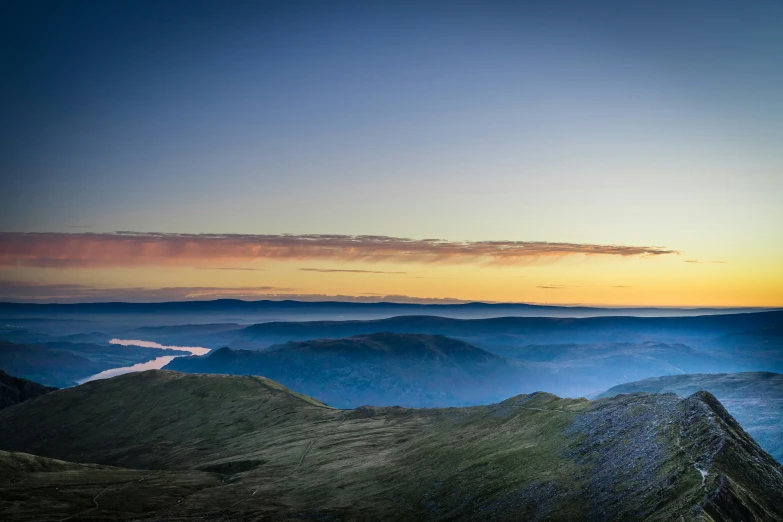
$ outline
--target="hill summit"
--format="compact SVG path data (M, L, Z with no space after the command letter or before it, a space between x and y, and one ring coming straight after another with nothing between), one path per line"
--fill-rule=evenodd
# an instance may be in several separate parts
M364 404L426 407L444 404L458 406L494 402L523 391L533 389L522 363L493 354L462 341L440 335L408 334L382 332L341 339L326 339L280 344L263 351L234 350L222 347L206 357L187 357L173 360L164 368L191 373L217 373L241 375L262 375L333 405L341 407L354 407Z

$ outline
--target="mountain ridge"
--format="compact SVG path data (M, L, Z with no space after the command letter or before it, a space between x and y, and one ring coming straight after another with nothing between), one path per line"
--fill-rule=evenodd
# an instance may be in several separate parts
M700 392L684 399L672 395L627 395L595 401L563 399L544 393L516 396L496 404L466 408L420 409L366 407L342 411L295 397L289 389L247 376L191 375L154 370L89 383L45 396L0 411L0 450L25 452L49 458L147 470L154 483L139 482L139 472L122 471L134 479L115 480L96 506L90 500L107 486L93 486L93 495L73 494L67 517L81 509L83 519L127 519L127 498L138 498L142 487L161 504L132 516L139 520L167 517L181 520L246 519L353 520L357 519L510 520L622 520L727 522L741 516L745 521L783 520L783 468L755 444L712 395ZM29 513L40 515L52 506L38 507L24 481L10 485ZM84 474L63 490L90 491ZM177 502L160 481L163 472L181 497ZM59 475L38 474L35 482L55 483Z
M656 377L614 386L596 397L602 398L631 393L674 393L680 396L688 396L700 390L707 390L720 400L723 405L757 441L768 452L779 461L783 463L783 374L768 372L744 372L740 373L691 374Z

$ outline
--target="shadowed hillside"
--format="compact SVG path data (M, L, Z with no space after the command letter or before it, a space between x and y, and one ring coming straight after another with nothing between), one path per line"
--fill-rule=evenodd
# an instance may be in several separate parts
M763 448L779 461L783 463L783 375L769 372L751 372L734 374L704 374L669 376L648 379L616 386L603 393L598 397L612 397L617 395L642 392L651 393L674 393L683 397L689 396L699 390L705 390L716 396L726 408L754 438Z
M83 519L118 519L128 515L127 499L143 494L157 499L146 513L133 512L135 519L220 520L288 519L293 520L455 520L732 521L783 520L783 467L762 451L710 394L701 392L683 400L673 395L629 395L596 401L560 399L547 393L518 396L490 406L423 410L365 407L353 410L336 410L263 378L219 375L188 375L165 371L151 371L88 383L0 411L0 445L4 451L21 451L55 459L146 469L154 484L129 470L124 481L114 477L101 483L81 473L72 477L56 508L58 515L80 513ZM56 509L47 502L40 503L31 493L42 485L46 491L63 479L57 468L38 473L32 464L5 481L17 500L0 506L11 520L45 518ZM9 458L40 459L0 454L4 469Z
M497 356L463 342L438 335L378 333L344 339L329 339L285 344L266 351L219 349L204 357L178 358L167 364L166 369L196 373L220 373L244 375L264 375L287 386L339 407L354 407L365 404L407 406L411 407L458 406L494 402L523 391L535 391L534 373L526 369L522 363Z
M35 382L25 379L12 376L0 370L0 409L25 401L55 390L56 388L44 386Z

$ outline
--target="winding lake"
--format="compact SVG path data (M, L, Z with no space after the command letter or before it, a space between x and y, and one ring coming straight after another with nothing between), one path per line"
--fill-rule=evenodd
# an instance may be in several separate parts
M93 375L78 381L78 385L95 380L104 379L123 374L154 369L159 369L163 367L176 357L182 357L182 355L176 355L174 356L164 356L158 357L150 361L129 366L110 369ZM188 351L193 355L201 356L207 354L210 350L209 348L197 347L167 346L155 342L138 340L112 339L110 344L139 346L149 348L155 348L163 350L177 350Z

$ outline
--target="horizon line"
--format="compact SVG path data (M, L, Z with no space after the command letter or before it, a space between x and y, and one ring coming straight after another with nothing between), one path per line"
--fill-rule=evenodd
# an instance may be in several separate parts
M557 308L625 309L698 310L748 310L775 311L783 309L783 305L770 307L764 306L717 306L701 305L679 306L653 305L601 305L577 303L569 304L554 304L531 302L468 301L453 303L431 302L433 303L419 302L379 301L370 302L337 300L258 299L254 300L235 298L178 300L170 301L99 301L53 302L31 300L13 301L0 300L0 306L7 305L65 306L122 304L131 305L154 305L229 302L256 303L273 303L326 304L342 304L360 306L390 305L405 306L463 307L473 305L480 305L496 307L511 306L523 306Z

